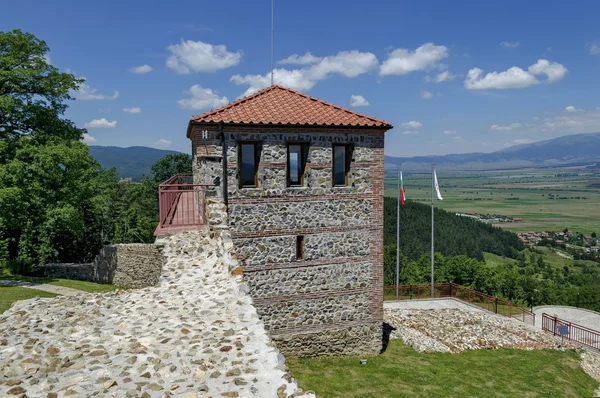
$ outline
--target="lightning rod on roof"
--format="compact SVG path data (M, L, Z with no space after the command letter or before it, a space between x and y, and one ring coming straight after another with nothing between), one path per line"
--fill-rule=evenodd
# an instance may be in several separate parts
M274 58L274 0L271 0L271 58L270 62L271 70L271 85L273 85L274 81L273 56Z

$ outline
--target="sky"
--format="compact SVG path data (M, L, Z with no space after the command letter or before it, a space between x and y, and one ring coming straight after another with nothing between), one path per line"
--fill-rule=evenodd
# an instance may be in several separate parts
M386 155L411 156L497 151L513 145L579 133L600 132L600 30L597 26L600 2L594 1L429 1L275 0L274 82L319 98L391 122L395 127L386 134ZM92 145L146 146L192 152L186 129L189 117L214 109L269 85L271 14L271 0L191 1L30 1L4 3L0 15L0 31L19 29L33 33L50 46L49 60L55 67L86 79L85 84L75 93L66 116L87 131L84 141Z

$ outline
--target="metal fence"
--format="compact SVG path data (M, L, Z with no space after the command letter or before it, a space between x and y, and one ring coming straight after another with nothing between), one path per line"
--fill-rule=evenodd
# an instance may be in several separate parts
M552 333L556 336L560 336L560 326L565 326L566 334L562 334L563 338L568 340L595 350L600 351L600 332L559 318L543 312L542 317L542 329Z
M202 225L205 224L205 208L204 203L206 187L213 186L209 184L194 184L192 175L176 175L159 185L159 202L160 220L159 227L164 228Z
M517 319L525 323L535 325L535 314L529 310L504 299L486 294L454 283L436 283L434 286L434 298L438 298L451 297L456 298L498 314ZM398 294L396 294L396 286L384 286L384 300L403 300L431 298L431 284L410 284L408 285L399 285L398 290Z

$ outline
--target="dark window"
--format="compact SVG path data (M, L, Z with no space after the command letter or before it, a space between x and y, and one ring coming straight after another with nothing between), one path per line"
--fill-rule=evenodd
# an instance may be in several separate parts
M258 145L254 142L249 143L241 142L239 146L238 164L239 170L239 183L240 187L257 187L258 156Z
M300 235L298 235L296 241L296 260L302 260L303 258L304 240L304 236Z
M304 180L304 172L306 163L307 145L302 143L290 143L288 146L288 162L287 166L288 178L288 186L303 186Z
M344 186L348 185L348 175L352 153L352 147L349 145L337 144L333 144L333 186Z

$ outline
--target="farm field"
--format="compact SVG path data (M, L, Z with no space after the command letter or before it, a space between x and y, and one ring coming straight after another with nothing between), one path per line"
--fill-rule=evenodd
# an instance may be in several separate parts
M443 201L436 200L436 206L445 210L460 213L475 212L481 214L493 214L524 219L517 223L500 223L496 225L515 232L538 231L557 231L566 229L584 233L600 232L600 173L570 168L571 169L531 169L504 171L474 172L437 170ZM431 175L420 172L414 174L406 170L404 177L407 199L427 203L431 201ZM387 170L385 182L385 195L397 197L396 186L396 173Z

